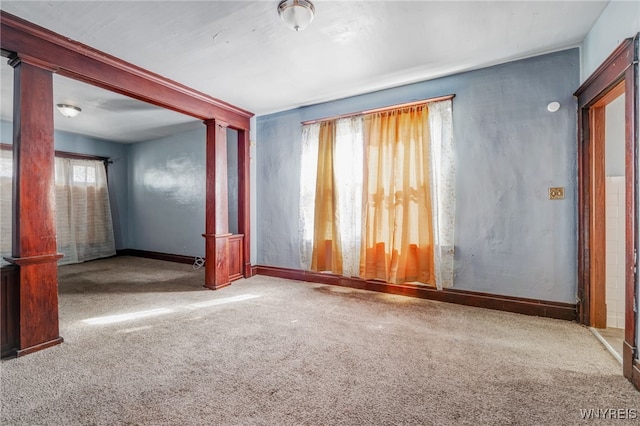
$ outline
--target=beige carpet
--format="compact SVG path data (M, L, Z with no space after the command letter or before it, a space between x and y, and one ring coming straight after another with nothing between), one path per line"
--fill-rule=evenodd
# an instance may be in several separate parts
M1 425L292 425L433 424L442 425L583 424L581 410L620 409L632 414L640 408L640 394L622 377L620 365L586 328L573 323L396 296L257 276L216 292L203 289L203 270L193 270L190 266L133 258L121 257L60 268L60 306L62 345L18 359L1 361ZM144 315L137 318L115 316L133 313Z

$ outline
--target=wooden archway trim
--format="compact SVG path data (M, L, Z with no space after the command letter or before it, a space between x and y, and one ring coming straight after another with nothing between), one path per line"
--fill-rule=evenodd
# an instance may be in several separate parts
M202 120L207 127L207 180L205 224L207 241L205 254L208 265L204 281L216 283L209 288L218 288L229 284L229 264L235 259L238 278L251 276L250 253L249 129L252 113L217 99L0 10L0 47L2 56L9 57L14 70L14 183L14 203L17 213L13 217L13 254L7 259L19 267L18 341L15 350L16 355L23 355L63 342L58 334L57 265L54 206L40 201L49 200L54 187L53 100L53 72L68 77ZM210 131L223 125L237 131L240 174L239 185L239 229L243 237L228 235L226 179L218 179L226 173L226 133ZM238 256L229 260L229 246L232 242Z
M3 54L17 54L24 60L29 57L31 63L37 63L40 67L52 70L58 74L78 80L164 108L172 110L203 120L215 118L227 122L230 127L237 129L249 129L249 121L253 114L237 107L105 53L86 45L63 36L3 11L0 11L0 41Z
M603 135L591 134L591 124L603 119L604 110L601 106L615 95L625 93L625 275L625 340L623 346L623 374L640 389L640 366L637 359L637 343L636 339L637 315L635 311L636 291L636 267L638 215L636 204L638 199L637 174L638 126L637 120L638 108L638 46L639 34L622 42L614 51L581 86L574 94L578 102L578 301L580 322L590 326L593 322L591 301L592 295L593 271L602 273L603 267L595 261L602 262L603 251L602 244L595 243L593 231L597 231L598 221L596 207L604 204L601 199L599 204L597 198L605 196L602 188L598 189L599 177L594 171L597 165L595 161L602 161L602 153L598 153L593 140Z

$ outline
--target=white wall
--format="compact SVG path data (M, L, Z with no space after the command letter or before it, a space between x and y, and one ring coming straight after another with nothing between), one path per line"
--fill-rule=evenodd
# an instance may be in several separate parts
M625 109L624 94L605 107L605 170L606 176L624 176L625 172L625 115L624 111Z
M624 328L625 304L625 167L625 96L622 95L605 107L605 162L606 184L606 287L607 327Z
M615 49L626 38L633 37L636 33L640 32L640 4L637 0L629 1L625 1L613 0L604 10L588 34L583 43L582 48L581 81L584 82L597 68Z
M624 328L625 312L625 197L625 176L607 176L606 181L606 313L606 326L614 328Z

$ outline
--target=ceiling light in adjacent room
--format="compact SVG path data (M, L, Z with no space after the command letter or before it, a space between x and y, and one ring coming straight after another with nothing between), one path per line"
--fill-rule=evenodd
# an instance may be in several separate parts
M287 26L296 31L301 31L307 27L310 24L314 17L315 9L312 3L307 0L282 0L278 6L278 13Z
M56 106L59 112L63 115L68 118L72 118L76 116L81 112L80 108L75 106L64 104L57 104Z
M553 112L554 112L558 111L560 107L560 103L558 102L550 102L547 107L548 111Z

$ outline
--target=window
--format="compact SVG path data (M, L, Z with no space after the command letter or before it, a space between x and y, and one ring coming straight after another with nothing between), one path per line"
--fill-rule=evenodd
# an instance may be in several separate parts
M89 165L73 165L73 183L96 183L96 170L95 166Z
M101 160L92 160L56 157L55 162L57 251L66 255L57 263L62 264L75 263L115 255L115 245L105 166ZM12 185L13 163L11 150L4 149L0 151L0 223L2 239L1 248L2 256L11 256L12 210Z
M449 288L453 280L453 224L455 205L451 99L362 114L351 117L303 125L300 204L301 262L305 268L367 279L380 279L397 284L411 282Z
M5 265L4 256L11 256L12 244L12 178L13 168L12 151L4 149L0 149L0 265Z

